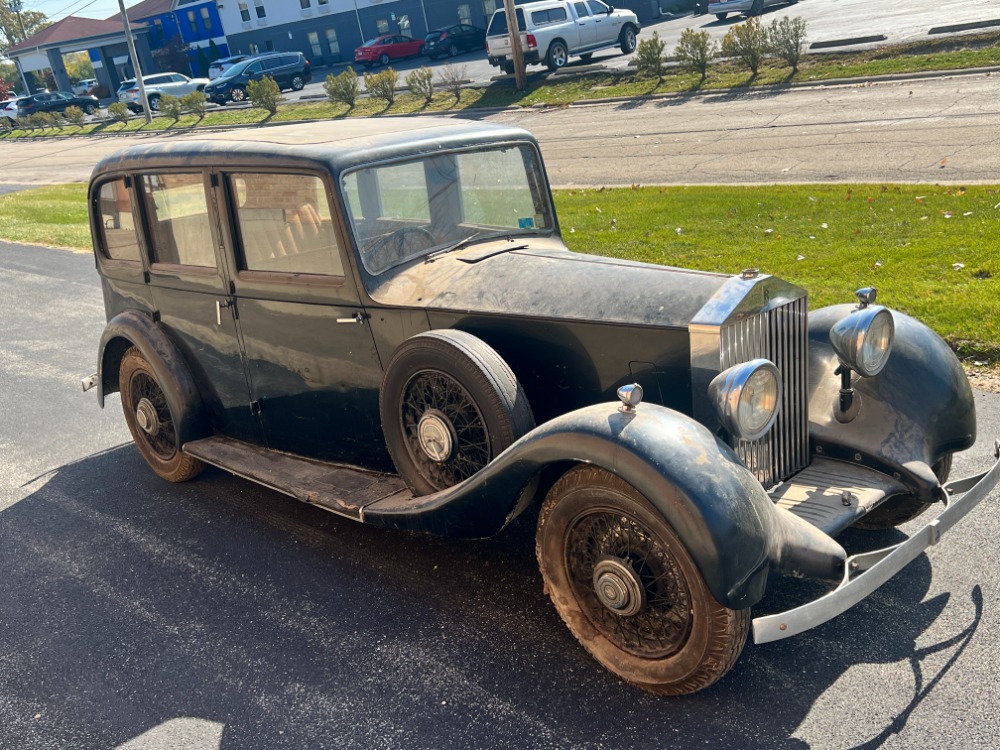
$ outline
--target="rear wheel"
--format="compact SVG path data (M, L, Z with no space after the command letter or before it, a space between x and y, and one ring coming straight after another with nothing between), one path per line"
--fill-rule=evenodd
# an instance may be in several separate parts
M912 495L900 495L889 498L855 523L855 527L868 530L883 530L895 527L905 523L919 516L931 507L934 503L923 501ZM950 474L953 454L949 454L934 464L932 468L939 481L943 484Z
M510 62L506 62L501 64L501 69L505 74L510 75L514 74L515 70L514 64Z
M292 77L290 84L293 91L299 91L303 89L305 84L303 79L300 75L296 75Z
M725 20L728 14L726 13L717 13L716 15L715 13L717 20L721 21Z
M748 14L746 15L753 16L760 16L763 12L763 0L754 0L754 1Z
M563 42L556 40L550 46L546 58L547 67L552 71L556 71L566 66L568 62L568 52L567 48Z
M144 459L158 476L172 482L181 482L191 479L201 472L204 466L202 462L182 452L179 444L175 427L181 416L171 412L162 388L148 362L137 348L133 347L125 352L119 371L119 385L124 415L134 441Z
M151 111L159 111L160 107L160 97L157 95L153 95L148 97L149 104Z
M566 473L550 490L541 508L537 532L536 551L545 587L562 619L583 647L606 668L627 681L656 694L677 695L695 692L717 681L737 662L749 630L749 609L731 610L717 603L685 547L665 519L636 489L615 475L597 467L581 466Z
M450 57L456 57L460 52L457 46L454 43L450 44L448 49L448 53Z

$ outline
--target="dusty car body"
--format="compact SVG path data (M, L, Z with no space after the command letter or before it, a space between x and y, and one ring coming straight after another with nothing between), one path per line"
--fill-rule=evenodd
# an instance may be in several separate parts
M719 680L738 658L771 572L830 581L832 592L798 609L753 620L757 642L781 639L824 622L863 598L910 561L993 490L1000 468L945 487L951 455L974 444L976 428L972 392L956 359L941 339L913 318L877 305L874 289L859 290L856 302L808 312L804 290L754 270L728 276L571 253L563 245L537 143L528 132L504 126L418 118L307 125L219 135L203 141L132 147L104 159L94 170L89 196L93 238L108 320L98 351L98 372L83 381L103 399L117 390L138 449L157 474L172 481L191 479L206 462L360 522L469 538L496 534L528 507L540 502L537 549L541 571L556 608L585 648L612 672L660 695L692 692ZM850 557L832 536L849 526L888 527L913 518L935 504L946 510L901 546Z

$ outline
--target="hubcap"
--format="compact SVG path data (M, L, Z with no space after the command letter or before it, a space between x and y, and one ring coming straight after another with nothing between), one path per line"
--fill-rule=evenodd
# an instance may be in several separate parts
M455 441L450 424L444 414L432 408L421 417L417 428L419 444L424 453L433 460L440 463L446 461L451 455Z
M631 565L622 559L610 557L599 561L594 570L594 587L600 602L611 611L622 617L628 617L638 614L645 605L645 589Z
M139 427L149 435L156 435L160 428L160 424L155 407L148 398L142 397L136 407L136 420Z

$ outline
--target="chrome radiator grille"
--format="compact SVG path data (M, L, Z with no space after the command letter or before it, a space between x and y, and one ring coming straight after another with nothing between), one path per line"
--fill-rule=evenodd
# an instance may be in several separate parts
M755 441L737 440L733 447L744 463L757 477L765 487L770 487L808 465L807 342L807 300L803 297L753 316L746 317L724 327L720 331L721 369L758 358L767 358L779 368L783 383L783 398L775 425L767 435Z

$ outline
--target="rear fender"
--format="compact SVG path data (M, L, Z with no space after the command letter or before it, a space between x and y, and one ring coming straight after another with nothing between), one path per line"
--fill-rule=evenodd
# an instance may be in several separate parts
M175 425L179 444L205 437L209 431L206 425L204 404L186 361L174 343L149 315L133 310L127 310L113 317L106 326L99 345L98 360L98 402L103 409L105 395L119 391L119 370L122 357L131 346L137 347L151 367L164 394L171 412L179 421Z
M623 478L645 496L677 532L718 602L733 608L749 607L761 598L770 568L828 578L838 576L844 559L843 549L827 536L773 504L753 475L745 468L731 449L695 420L655 404L642 404L633 415L620 412L615 404L599 404L565 414L538 427L520 439L475 476L454 487L427 496L400 501L389 498L364 508L363 521L380 525L464 537L484 537L498 532L519 512L521 492L549 466L585 463L599 466Z

